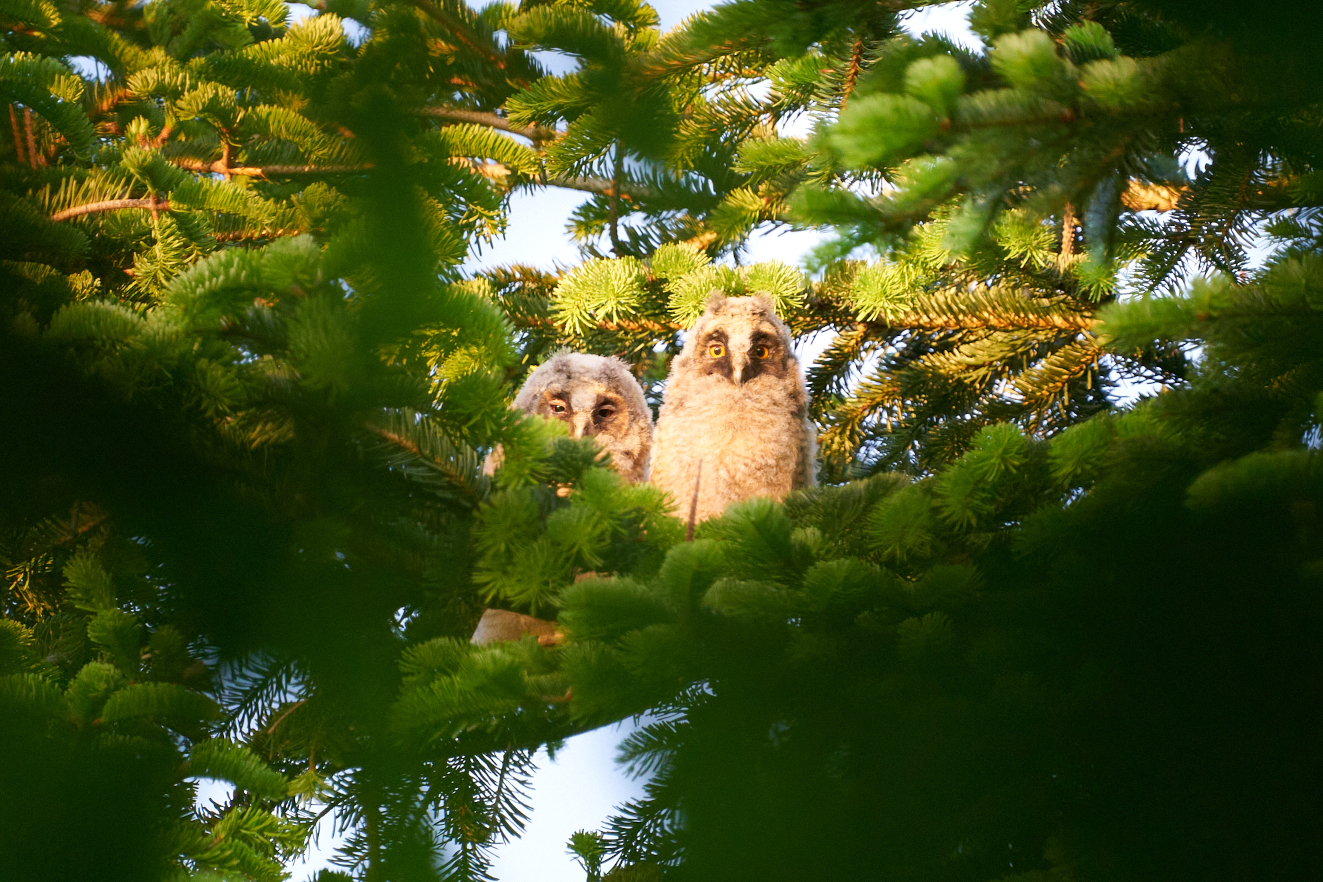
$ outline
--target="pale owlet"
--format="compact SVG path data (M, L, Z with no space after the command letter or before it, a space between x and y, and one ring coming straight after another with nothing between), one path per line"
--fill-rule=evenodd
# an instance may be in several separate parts
M793 353L789 329L777 318L769 300L763 296L726 298L716 293L690 333L681 353L673 362L656 428L650 481L670 493L679 515L688 516L698 481L696 518L700 520L720 514L730 503L758 496L780 500L794 490L814 485L816 476L816 435L808 417L808 396L799 362Z
M614 469L628 482L640 482L646 479L653 434L652 416L642 389L625 364L618 358L579 353L563 352L553 356L530 375L514 401L514 408L566 423L573 438L594 438L602 449L610 454Z

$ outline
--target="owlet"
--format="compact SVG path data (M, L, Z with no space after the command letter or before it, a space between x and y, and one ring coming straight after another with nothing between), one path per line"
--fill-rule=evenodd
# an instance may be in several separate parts
M666 386L655 437L651 481L672 495L678 515L688 515L697 483L697 520L720 514L731 503L760 495L780 500L794 490L814 485L816 473L816 436L808 417L808 397L802 370L792 350L790 331L776 316L769 300L763 296L728 298L715 293L690 334L680 355L674 360Z

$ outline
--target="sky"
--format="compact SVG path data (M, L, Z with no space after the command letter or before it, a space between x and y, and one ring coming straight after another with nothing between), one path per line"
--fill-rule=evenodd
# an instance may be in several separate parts
M565 848L574 831L600 829L615 807L642 794L642 782L629 778L615 762L616 747L633 729L629 721L570 738L552 761L540 750L533 786L531 818L521 838L499 847L491 875L503 882L582 882L584 874ZM505 235L471 256L465 267L469 272L518 262L546 269L575 264L580 257L566 229L570 214L588 195L575 191L550 189L513 196L509 223ZM813 230L755 234L748 246L746 262L777 259L797 265L822 236ZM909 17L904 26L914 34L937 30L970 47L979 44L965 22L971 2L952 2ZM315 845L305 857L289 866L292 882L306 882L328 864L338 841L324 822ZM664 32L688 16L716 4L702 0L652 0ZM199 789L199 800L224 799L225 787L208 783ZM296 13L307 8L294 5Z

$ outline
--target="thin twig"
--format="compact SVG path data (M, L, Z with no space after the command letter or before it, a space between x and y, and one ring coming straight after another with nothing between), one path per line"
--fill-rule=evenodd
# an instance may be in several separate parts
M27 164L27 160L23 148L23 140L18 123L13 104L8 104L9 114L13 134L16 157L21 164Z
M36 146L33 125L33 118L31 108L25 106L24 113L29 166L35 169L40 164L45 165L44 157L39 156Z
M1072 203L1067 202L1064 207L1060 251L1061 257L1071 257L1074 252L1074 239L1077 220Z
M694 542L696 520L700 487L701 483L701 472L703 461L700 458L697 468L693 496L692 496L686 532L686 542Z
M307 699L300 699L279 715L267 730L267 734L273 734L280 724L292 713L300 707L306 704Z
M613 174L611 189L608 194L609 204L609 232L614 254L618 257L623 256L623 247L619 237L618 226L619 221L620 179L623 172L623 149L617 142L615 152Z
M595 193L609 196L618 193L619 198L629 201L654 195L652 189L628 183L618 183L601 178L573 176L556 176L545 178L541 181L544 185Z

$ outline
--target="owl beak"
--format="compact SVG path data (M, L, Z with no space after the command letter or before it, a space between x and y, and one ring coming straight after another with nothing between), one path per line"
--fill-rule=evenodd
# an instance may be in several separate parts
M735 385L742 385L744 381L744 374L749 362L747 356L737 357L734 361L732 375L732 379Z
M572 438L579 439L586 437L591 437L595 434L592 422L592 417L591 413L581 414L576 413L573 418L571 427L572 429Z

